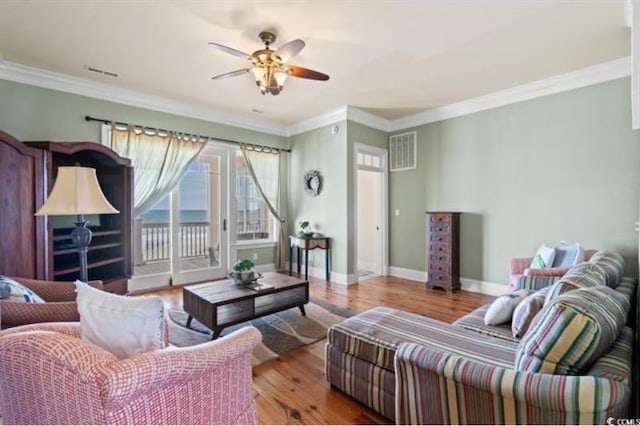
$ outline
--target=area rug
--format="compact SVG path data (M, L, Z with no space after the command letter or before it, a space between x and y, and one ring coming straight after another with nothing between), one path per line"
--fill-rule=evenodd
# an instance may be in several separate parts
M302 316L300 311L297 307L248 322L223 329L222 337L244 326L250 324L259 329L262 335L262 341L254 351L252 362L254 366L292 350L314 343L325 338L329 327L355 314L354 313L321 300L312 299L309 303L305 305L306 316ZM191 346L210 341L212 333L209 329L195 319L191 322L191 328L186 328L188 314L181 309L170 309L168 314L169 318L169 343L179 347Z

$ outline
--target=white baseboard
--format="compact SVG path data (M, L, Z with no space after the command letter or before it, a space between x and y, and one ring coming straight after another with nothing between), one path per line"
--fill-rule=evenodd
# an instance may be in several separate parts
M345 285L349 285L356 284L358 280L357 274L346 274L333 271L330 271L330 282ZM325 269L309 266L308 271L308 275L317 278L324 280L325 278ZM297 271L297 264L293 262L292 267L292 271ZM301 273L304 273L304 263L301 266Z
M508 284L503 284L495 283L460 277L461 288L467 291L476 292L488 295L494 296L498 296L508 292Z
M403 268L398 267L390 266L389 271L389 275L396 277L415 281L419 281L423 283L427 281L427 274L425 271L421 271Z
M468 291L481 293L488 295L497 296L508 292L508 285L460 277L461 289ZM396 277L415 281L422 284L427 281L428 276L427 272L391 266L389 269L389 275Z

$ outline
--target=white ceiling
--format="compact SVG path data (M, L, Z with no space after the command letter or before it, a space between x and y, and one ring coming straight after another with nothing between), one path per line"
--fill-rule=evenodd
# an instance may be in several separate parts
M623 0L491 0L335 1L53 1L5 0L0 3L0 54L8 61L106 83L207 108L213 108L257 118L254 108L265 112L259 117L286 126L349 104L389 120L630 55L630 30L624 24ZM213 41L250 53L262 46L256 34L265 29L274 29L278 36L275 47L297 37L306 41L306 48L291 63L330 74L330 81L322 82L290 78L280 96L260 95L250 74L211 82L210 76L246 67L245 60L209 48L206 43ZM85 64L120 74L117 79L86 71Z

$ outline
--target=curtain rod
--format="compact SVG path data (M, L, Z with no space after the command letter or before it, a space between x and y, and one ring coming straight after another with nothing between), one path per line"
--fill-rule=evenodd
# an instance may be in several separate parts
M287 149L265 145L261 145L241 142L234 140L227 139L209 136L199 135L191 135L199 138L216 140L222 142L234 144L239 145L247 145L256 148L261 148L285 152L290 153L291 149ZM122 122L116 122L109 120L98 118L92 117L87 114L84 118L87 122L91 121L100 122L109 125L113 123L117 125L123 126L127 126L131 125L142 128L147 129L154 131L168 133L175 131L173 131L157 128L141 125ZM188 133L186 132L174 132L176 133Z

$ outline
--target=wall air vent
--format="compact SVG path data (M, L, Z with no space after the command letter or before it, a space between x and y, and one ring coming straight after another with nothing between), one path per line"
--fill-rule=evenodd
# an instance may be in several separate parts
M414 131L390 136L389 141L390 165L390 171L398 171L414 169L417 167L417 146L416 142L417 138L417 132Z
M111 77L117 78L119 75L116 73L100 69L97 67L90 65L85 65L85 69L92 72L105 75Z

